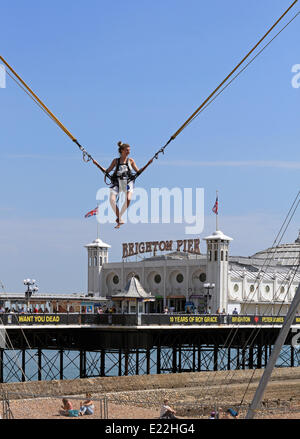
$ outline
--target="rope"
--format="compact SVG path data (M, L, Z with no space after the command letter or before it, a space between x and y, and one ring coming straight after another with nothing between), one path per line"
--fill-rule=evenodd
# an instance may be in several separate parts
M170 138L163 147L158 150L144 167L135 174L130 180L135 180L152 163L154 159L158 159L159 155L164 153L167 146L203 111L254 61L265 49L300 13L299 11L269 42L257 55L253 57L250 61L241 71L237 73L225 87L223 87L232 76L257 48L267 37L299 0L295 0L289 7L269 29L264 35L217 87L202 103L184 123ZM111 180L111 177L102 166L100 166L71 133L47 107L23 80L5 60L1 55L0 59L15 77L15 78L8 72L9 75L31 98L50 118L53 121L64 131L79 148L83 155L83 160L86 162L93 161L105 175L105 184L107 178Z
M255 50L270 33L283 18L288 12L297 2L299 0L296 0L285 12L267 32L260 40L243 59L206 99L178 130L172 135L166 144L155 153L151 160L158 159L159 154L164 154L166 148L172 140L173 140L194 120L213 102L215 101L218 96L234 82L249 66L290 24L300 15L300 11L272 38L241 70L223 87L223 86L228 80L239 68L246 60ZM146 166L136 177L137 177L146 169L147 165Z

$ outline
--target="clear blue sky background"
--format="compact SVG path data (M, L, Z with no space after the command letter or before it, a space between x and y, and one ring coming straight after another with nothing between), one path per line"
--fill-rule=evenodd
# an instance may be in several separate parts
M106 167L116 155L116 143L120 140L131 144L133 156L140 167L159 149L240 60L290 4L290 0L254 0L250 2L235 0L146 1L56 0L49 2L16 0L1 5L1 55L7 60L93 156ZM232 237L231 254L249 255L271 245L299 188L299 136L300 89L291 87L292 66L299 63L299 17L208 109L169 145L166 154L157 161L141 176L137 184L148 190L152 187L203 187L205 191L205 227L200 239L213 232L215 217L211 210L215 200L215 191L219 190L220 211L219 220L222 231ZM16 85L11 79L7 77L7 88L0 90L1 195L0 214L0 278L7 291L23 291L23 277L35 277L42 292L86 291L87 259L84 245L93 240L96 234L96 218L85 219L84 214L96 206L96 191L103 186L103 175L91 164L85 164L77 147ZM185 224L157 225L126 225L122 231L115 231L110 223L101 227L101 239L111 244L110 260L121 260L121 242L149 240L191 238L184 235ZM284 241L293 241L298 233L300 216L296 213ZM298 10L297 5L289 18Z

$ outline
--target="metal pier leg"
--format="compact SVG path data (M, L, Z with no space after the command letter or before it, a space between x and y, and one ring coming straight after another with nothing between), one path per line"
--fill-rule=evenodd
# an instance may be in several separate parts
M291 366L289 367L294 367L294 348L291 344L290 348L291 352L290 350L291 354Z
M41 381L42 379L42 352L40 348L38 350L38 381Z
M63 354L64 356L64 351L62 348L60 351L60 380L63 380L64 378L63 369L64 371L64 363L63 359L64 361Z
M240 368L240 350L241 349L237 348L237 362L236 369L239 370Z
M246 351L245 348L242 348L242 369L245 370L245 355Z
M0 383L3 383L4 381L4 364L3 360L4 356L4 349L0 349Z
M103 377L105 376L105 349L103 349L102 348L101 353L100 362L101 360L100 369L100 376Z
M80 353L80 378L85 378L86 376L86 352L81 350Z
M214 371L217 371L218 369L218 347L216 344L214 347Z
M197 371L200 372L201 370L201 345L199 345L198 348L198 364Z
M227 370L231 370L231 349L232 348L228 347L227 356Z
M249 350L249 366L248 364L249 369L253 369L253 347L250 347Z
M176 373L177 369L177 352L176 347L173 347L172 354L172 373ZM179 360L179 365L180 363L181 357Z
M139 375L139 350L137 347L136 354L136 375Z
M196 349L195 345L193 345L192 362L192 371L195 372L196 370Z
M124 375L127 376L128 376L128 362L129 358L128 351L126 348L125 355L125 368Z
M159 346L157 346L157 374L160 374L161 372L161 347Z
M122 376L122 350L120 347L119 351L119 355L118 370L118 375L121 376Z
M26 375L25 371L26 367L26 349L22 349L22 382L25 382L26 380Z
M262 344L258 345L257 350L257 368L260 369L262 368L262 345L260 345Z
M151 349L147 348L146 353L146 374L149 375L150 373L150 350Z

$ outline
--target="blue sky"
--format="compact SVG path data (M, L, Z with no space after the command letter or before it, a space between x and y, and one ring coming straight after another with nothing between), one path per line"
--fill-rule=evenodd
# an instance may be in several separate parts
M1 54L15 69L91 154L106 167L116 155L116 145L119 140L129 143L138 166L142 166L169 138L242 58L292 2L285 0L254 0L249 2L234 0L189 1L169 0L88 1L70 0L46 2L17 0L1 6ZM213 231L215 218L211 210L218 189L220 205L219 223L223 232L235 238L231 246L231 254L248 255L271 245L299 189L299 124L300 90L292 87L292 66L300 63L298 17L227 90L168 146L166 154L153 163L138 180L138 185L148 190L152 187L205 188L205 227L200 239ZM16 85L11 79L7 77L7 87L0 90L1 199L0 210L0 279L8 291L23 291L23 277L35 277L44 292L86 291L86 251L83 246L94 239L96 234L96 218L85 219L84 214L95 207L97 190L103 186L103 176L92 164L83 162L79 151L72 142ZM101 238L112 245L110 260L121 260L121 242L188 238L184 234L185 224L127 225L117 233L110 223L101 226ZM286 242L293 241L299 232L299 211L293 219L285 238ZM283 24L299 10L295 7Z

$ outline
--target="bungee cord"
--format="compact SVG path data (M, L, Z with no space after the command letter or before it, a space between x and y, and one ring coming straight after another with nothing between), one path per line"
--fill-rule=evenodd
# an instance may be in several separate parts
M164 154L167 147L193 120L197 117L248 67L271 43L292 22L300 13L300 11L258 52L235 76L233 76L244 63L262 43L281 21L295 5L299 0L295 0L267 31L263 36L252 48L217 87L213 91L169 139L152 157L143 168L129 178L129 180L135 181L137 177L141 175L153 161L154 159L158 159L160 154ZM7 73L31 98L50 118L78 147L82 153L83 159L86 162L92 161L95 163L93 158L79 142L75 136L70 132L42 101L25 82L8 63L1 55L0 60L2 61L9 71ZM97 166L104 174L104 180L107 185L111 183L113 177L97 162ZM225 83L231 78L232 78L228 84ZM111 182L109 183L106 182L107 178Z

